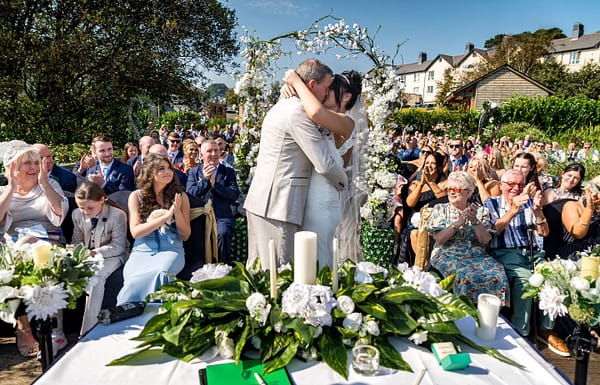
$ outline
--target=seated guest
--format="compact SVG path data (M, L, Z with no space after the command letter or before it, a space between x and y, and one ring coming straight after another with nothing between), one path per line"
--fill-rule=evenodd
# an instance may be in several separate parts
M200 156L199 145L192 140L186 140L183 142L184 162L183 160L184 169L183 171L187 174L192 169L199 166L201 164L199 154Z
M497 196L501 194L500 188L498 180L495 180L491 175L491 169L484 157L474 156L468 164L468 173L475 181L475 190L472 201L481 205L491 196Z
M93 142L90 146L90 153L85 153L87 154L82 155L81 159L75 163L72 171L76 176L85 177L88 169L95 167L97 163L97 159L95 158L94 151L94 146Z
M140 149L139 155L129 159L126 163L133 168L135 177L139 176L143 162L144 157L147 155L151 146L157 143L157 142L153 137L149 136L144 136L139 139L139 151Z
M576 252L581 251L594 246L600 242L600 193L592 187L592 183L600 187L600 175L592 180L585 190L585 199L577 201L569 201L564 204L562 212L562 220L567 236L563 238L564 246L555 252L562 258L578 259Z
M403 161L411 161L419 159L420 154L420 150L417 146L417 141L413 138L409 138L406 144L407 148L399 154L400 159Z
M135 177L132 167L122 162L114 157L113 145L110 139L104 136L98 136L92 140L94 157L98 160L95 166L87 169L86 175L89 180L100 185L108 196L117 191L131 191L135 190Z
M463 144L461 139L453 139L447 144L449 156L449 172L466 170L469 160L468 156L463 153Z
M466 295L473 303L477 303L478 295L482 293L490 293L500 298L502 305L505 305L508 288L508 281L503 266L486 253L485 247L491 239L488 210L482 206L468 202L475 189L475 183L473 178L465 172L456 171L450 174L447 181L448 203L441 203L434 206L432 213L425 225L425 230L432 234L435 242L429 263L444 276L455 275L454 295Z
M215 143L218 145L220 153L220 162L226 166L230 167L234 167L234 156L229 151L229 146L225 139L223 135L216 135L214 139Z
M564 199L578 200L582 196L583 192L581 185L585 177L585 167L578 163L573 163L566 166L557 184L558 187L546 190L544 193L544 198L545 204L549 204L557 200Z
M167 150L163 145L159 144L156 144L151 146L149 150L149 154L157 154L162 155L170 159L168 155ZM187 174L175 168L175 173L177 177L177 178L182 186L186 186L187 180Z
M56 180L59 184L64 193L66 191L74 193L77 186L77 178L74 174L63 168L55 164L54 161L53 155L47 146L43 144L37 143L32 146L33 150L40 156L42 162L46 163L46 168L50 170L49 175L50 178Z
M211 199L217 223L218 243L220 262L227 263L231 262L231 251L234 223L233 215L231 207L236 201L240 194L234 169L219 163L220 157L220 153L218 145L213 140L206 140L201 147L201 151L202 165L190 170L188 178L186 190L188 194L195 196L205 201Z
M0 235L9 234L18 244L33 243L39 240L36 236L47 240L55 244L64 246L64 241L59 228L68 210L68 202L58 182L53 179L48 178L49 170L46 162L41 162L41 158L28 143L20 141L13 141L9 143L7 152L3 154L3 163L8 181L8 185L0 187ZM17 311L17 326L16 333L18 350L23 357L35 357L39 349L38 343L33 336L29 322L22 306ZM62 312L58 326L52 333L53 344L59 348L66 346L66 339L62 330ZM44 230L38 234L27 233L34 227ZM0 242L5 241L2 235Z
M128 164L129 160L135 158L139 155L140 152L137 143L133 142L127 142L124 147L124 149L120 158L121 162Z
M183 152L181 148L181 137L177 132L173 131L168 134L167 140L167 152L170 159L175 168L183 172L183 161L184 157Z
M124 285L117 297L117 304L145 300L147 295L155 291L171 279L168 273L175 275L184 267L184 256L183 241L190 236L190 206L188 198L174 173L174 169L168 157L157 154L150 154L145 161L138 182L139 189L131 193L128 200L130 232L135 240L132 250L123 270Z
M509 169L503 175L501 181L502 196L491 197L484 203L490 213L490 220L495 232L490 243L490 251L494 258L504 266L510 286L512 314L511 321L516 330L523 336L528 336L530 331L530 318L532 306L532 299L523 299L524 288L531 275L532 262L530 252L530 244L535 243L536 239L530 239L527 228L532 228L541 236L547 236L549 232L548 224L542 210L542 193L539 189L535 188L530 192L525 191L525 177L518 169ZM541 330L536 331L539 337L546 340L553 350L557 351L566 356L570 354L567 345L552 331L553 326L548 317L543 317Z
M97 319L103 299L106 279L125 262L128 250L127 231L127 217L124 211L108 203L106 195L103 189L95 183L87 181L79 186L75 193L75 200L78 207L72 214L74 226L73 239L73 245L83 244L90 249L92 255L99 253L104 259L103 266L96 276L98 280L87 296L81 331L81 336L97 323Z

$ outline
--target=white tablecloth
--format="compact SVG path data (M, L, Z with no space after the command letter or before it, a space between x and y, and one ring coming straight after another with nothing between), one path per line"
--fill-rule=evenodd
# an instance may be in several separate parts
M475 320L465 319L457 323L464 335L476 342L493 346L507 356L523 365L524 369L515 368L486 355L463 347L463 351L471 353L472 364L462 371L444 371L437 363L432 353L411 343L405 339L394 339L393 344L413 369L414 373L384 369L376 377L363 377L349 370L348 382L321 362L302 362L296 359L287 367L295 384L383 384L388 385L413 384L423 366L427 369L422 385L441 385L538 384L542 385L569 384L560 373L506 323L503 319L499 320L496 341L478 341L474 336ZM121 384L168 385L199 385L198 369L207 364L198 360L186 363L160 353L154 356L151 364L105 367L109 361L135 351L139 342L129 340L137 335L156 310L156 306L149 306L143 315L110 325L99 325L94 328L43 374L35 383L39 385L116 385ZM207 363L220 361L217 357Z

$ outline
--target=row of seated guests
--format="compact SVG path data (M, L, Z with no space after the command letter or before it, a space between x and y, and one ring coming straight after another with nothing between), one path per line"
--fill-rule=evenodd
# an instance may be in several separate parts
M22 144L19 152L12 152L4 161L8 174L8 185L0 189L0 224L2 232L24 243L26 237L19 237L17 230L39 224L47 230L59 232L60 226L67 216L73 220L72 242L83 243L93 251L101 253L108 260L99 278L104 280L122 266L128 255L127 234L127 217L124 212L107 203L107 190L127 183L118 176L130 174L122 163L115 168L108 161L113 151L109 141L99 140L94 143L98 160L95 166L86 159L81 159L89 179L82 179L53 164L52 155L46 146ZM136 190L117 190L128 195L129 230L135 241L124 271L124 285L118 296L118 303L142 299L165 282L167 272L176 274L181 271L187 258L181 244L190 235L190 198L203 203L208 198L213 200L216 213L223 210L226 224L222 226L232 235L233 219L230 206L239 196L234 170L220 165L218 147L213 141L206 141L203 163L192 171L191 185L201 184L202 188L188 197L185 191L188 176L174 168L164 146L152 145L142 163ZM39 349L24 312L20 309L17 331L17 344L20 352L25 356L35 355ZM82 334L93 326L102 301L104 287L100 282L90 294L87 300L82 327ZM61 180L67 189L79 185L74 191L74 200L78 207L70 217L68 199L50 170L63 174ZM60 323L56 332L59 348L66 343ZM231 242L218 240L223 256L231 247ZM164 215L148 217L157 209L164 209ZM64 246L66 240L62 237L56 243ZM103 165L110 170L100 171Z
M393 221L395 229L403 235L399 239L400 261L414 263L407 251L417 244L417 229L419 225L421 208L434 206L433 212L424 227L432 233L436 242L431 254L429 265L444 275L457 274L456 290L460 294L468 295L475 303L479 292L494 292L498 297L510 299L506 303L511 305L513 326L523 335L529 335L531 301L522 301L523 282L529 277L532 265L528 246L533 244L535 259L540 255L536 241L529 236L526 228L534 228L537 239L548 236L543 242L547 258L552 258L556 255L566 258L600 241L597 227L585 227L589 223L595 224L591 206L585 202L593 199L589 197L583 200L567 202L555 222L560 228L564 222L563 236L549 235L544 214L553 200L578 199L581 195L581 185L585 171L580 163L569 165L564 171L555 188L545 189L536 167L537 161L532 153L520 153L513 159L509 170L491 170L485 157L478 154L461 167L467 171L460 183L445 176L444 165L447 161L442 155L426 147L420 153L421 166L409 179L413 180L403 198L401 191L407 179L401 177L394 191L393 208ZM434 204L456 200L458 190L465 205L459 212L472 210L470 203L487 206L494 235L488 245L469 228L473 221L461 220L461 216L449 216L447 220L459 220L452 226L445 226L439 243L437 233L440 223L431 223L432 219L440 222L440 209L446 216L452 212L452 202L442 209ZM552 350L563 355L569 355L566 345L552 332L553 324L545 317L538 334L548 341ZM456 241L459 245L444 238L454 227L458 228ZM481 259L474 258L482 248L474 247L472 242L488 249ZM503 280L497 269L497 262L503 265L508 281ZM556 239L561 241L562 250L549 250ZM579 240L581 230L587 232L586 242ZM454 256L450 259L442 250ZM582 225L577 222L583 214ZM485 222L483 217L474 222ZM498 284L496 289L488 286Z

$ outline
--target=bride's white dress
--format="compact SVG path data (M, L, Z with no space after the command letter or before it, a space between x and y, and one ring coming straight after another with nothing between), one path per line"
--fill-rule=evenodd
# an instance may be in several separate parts
M323 268L326 265L332 268L333 252L333 241L336 229L341 219L341 211L340 194L323 175L313 170L310 181L302 226L302 230L315 232L317 235L317 257L319 269ZM346 153L352 146L352 138L346 141L340 149L336 149L332 135L324 133L323 136L327 141L332 153L336 154L336 162L343 167L343 161L341 155Z

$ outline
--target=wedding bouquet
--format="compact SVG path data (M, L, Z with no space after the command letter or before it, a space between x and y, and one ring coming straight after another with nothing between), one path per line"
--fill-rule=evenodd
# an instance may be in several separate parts
M553 260L536 265L534 273L527 282L524 298L537 298L539 302L539 308L553 320L560 316L567 315L580 324L594 327L600 323L600 282L598 278L600 257L600 244L593 249L578 253L580 260L576 262L571 260L557 258Z
M307 360L322 360L346 379L348 374L347 349L358 343L368 343L380 349L380 365L390 368L411 371L410 367L389 340L390 336L407 337L416 344L446 341L466 344L513 365L519 365L493 349L476 345L461 334L454 321L469 316L477 318L477 311L468 299L456 297L450 291L454 278L449 278L439 282L430 274L405 265L388 270L368 262L356 264L348 260L339 269L339 290L335 293L331 290L332 272L327 266L318 273L315 286L293 283L294 274L290 265L279 267L277 278L277 295L270 299L269 274L256 267L249 270L239 262L233 267L222 265L206 265L195 273L190 281L174 280L148 298L163 301L159 313L149 320L136 340L142 341L141 350L112 361L109 365L127 364L148 353L150 349L157 348L187 362L215 345L223 358L232 358L237 362L247 353L258 352L267 372L286 366L295 356Z
M95 284L94 276L102 268L103 260L100 254L92 256L87 248L83 245L63 247L58 247L42 241L17 247L8 237L7 243L0 246L0 319L9 323L15 324L15 312L22 301L25 305L29 319L43 320L54 316L58 311L67 307L75 309L77 299L87 290Z

